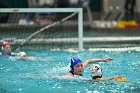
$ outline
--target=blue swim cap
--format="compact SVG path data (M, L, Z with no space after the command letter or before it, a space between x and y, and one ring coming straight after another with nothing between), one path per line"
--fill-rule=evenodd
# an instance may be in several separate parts
M83 62L78 58L75 58L75 57L71 59L71 65L70 66L72 70L76 64L81 63Z

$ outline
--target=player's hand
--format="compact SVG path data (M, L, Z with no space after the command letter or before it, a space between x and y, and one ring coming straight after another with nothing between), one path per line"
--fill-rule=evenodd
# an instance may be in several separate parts
M103 61L106 62L113 60L112 58L104 58Z

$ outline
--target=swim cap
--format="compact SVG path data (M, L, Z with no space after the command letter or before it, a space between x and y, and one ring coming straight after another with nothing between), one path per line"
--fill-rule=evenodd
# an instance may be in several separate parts
M75 58L75 57L71 59L71 63L70 67L73 69L76 64L81 63L83 62L78 58Z
M93 64L90 68L90 73L91 77L100 76L101 78L102 74L102 71L100 67L101 66L97 64Z
M20 52L17 54L19 57L23 57L26 56L26 53L24 52Z
M3 42L2 45L1 49L4 50L5 47L11 45L7 42Z

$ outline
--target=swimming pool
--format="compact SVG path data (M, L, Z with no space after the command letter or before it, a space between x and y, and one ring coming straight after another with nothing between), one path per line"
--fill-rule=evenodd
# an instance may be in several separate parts
M48 50L44 49L40 50L31 50L25 51L30 55L35 56L48 59L49 60L45 62L37 61L32 61L16 60L10 59L3 55L0 59L0 93L139 93L140 89L140 49L129 49L98 49L96 50L92 49L79 52L59 50ZM103 73L104 77L109 77L119 75L121 75L126 77L130 80L127 82L119 82L119 83L113 80L109 81L91 82L79 80L69 79L53 78L54 76L58 77L63 75L69 71L69 62L72 57L78 57L82 59L83 60L95 58L103 58L110 57L114 59L113 61L105 63L99 63L103 69ZM84 76L88 79L90 79L89 70L89 66L85 69L84 74Z

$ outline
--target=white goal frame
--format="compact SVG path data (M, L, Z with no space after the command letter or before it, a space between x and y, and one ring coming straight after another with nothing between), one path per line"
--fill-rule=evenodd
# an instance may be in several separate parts
M83 50L83 9L81 8L1 8L0 11L0 13L16 12L19 13L17 12L22 13L27 13L31 12L29 13L36 12L57 12L55 13L60 12L77 12L78 14L78 44L79 50Z

